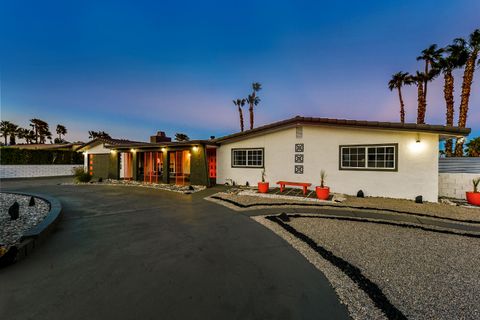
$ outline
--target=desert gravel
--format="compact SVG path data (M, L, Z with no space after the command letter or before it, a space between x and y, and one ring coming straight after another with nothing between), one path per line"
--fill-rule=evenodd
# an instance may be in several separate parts
M6 249L18 242L24 233L26 231L40 223L47 215L50 209L49 203L44 200L35 197L35 205L31 207L28 206L30 198L30 196L7 193L0 193L0 245ZM11 220L8 211L9 208L16 200L19 204L19 218L16 220Z
M141 181L129 180L106 179L101 182L93 181L86 183L75 182L71 183L62 183L62 185L102 185L123 186L127 186L142 187L162 190L175 192L185 194L191 194L206 189L206 186L200 185L179 185L160 183L146 183Z
M298 199L291 199L294 197L283 197L279 196L273 197L263 197L257 196L253 193L247 193L242 190L237 192L221 192L214 195L213 196L223 199L231 200L250 207L238 210L249 210L266 208L268 206L257 206L253 207L250 205L263 204L273 205L276 204L289 204L291 208L301 205L310 204L317 207L324 206L336 207L340 208L345 207L356 209L370 209L390 211L398 211L406 214L410 213L445 218L468 221L476 221L480 222L480 207L467 207L438 203L426 202L422 204L418 204L410 200L388 198L374 197L357 198L353 196L341 195L343 201L339 202L329 201L318 201L314 202L309 199L301 197L295 197Z
M390 301L410 319L480 319L480 239L456 235L451 235L402 227L365 222L358 222L320 218L292 218L289 224L297 230L312 238L318 244L361 269L364 275L378 285ZM368 303L369 298L355 292L346 297L342 292L351 290L351 284L335 272L324 267L319 269L323 271L336 289L342 301L346 302L354 318L359 319L369 319L378 317L378 310ZM305 249L306 245L300 242L299 249L309 260L321 259L315 251ZM363 303L367 310L367 318L358 310ZM354 302L345 299L355 297Z

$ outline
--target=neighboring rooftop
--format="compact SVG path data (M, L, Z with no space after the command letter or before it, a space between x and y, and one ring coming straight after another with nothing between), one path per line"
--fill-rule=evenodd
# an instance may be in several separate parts
M409 123L389 122L367 121L324 118L306 117L296 116L296 117L281 121L276 122L242 132L236 133L215 139L215 141L220 143L229 140L241 139L248 136L290 127L294 127L304 125L313 125L339 127L364 128L384 130L403 131L419 132L439 134L443 137L448 136L467 136L471 130L470 128L463 128L451 126L435 125Z

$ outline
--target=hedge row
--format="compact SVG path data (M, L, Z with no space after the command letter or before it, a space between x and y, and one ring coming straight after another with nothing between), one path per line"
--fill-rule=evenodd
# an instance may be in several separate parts
M36 150L2 147L0 150L0 164L5 165L28 164L83 164L83 155L80 153L68 150Z

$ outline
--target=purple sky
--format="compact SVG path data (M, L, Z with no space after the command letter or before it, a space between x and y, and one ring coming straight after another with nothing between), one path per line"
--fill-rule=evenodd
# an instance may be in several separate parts
M367 120L399 121L397 93L388 91L387 83L392 73L402 70L412 72L423 69L423 63L415 60L420 51L434 42L443 47L457 37L467 37L470 32L479 27L480 2L475 0L466 1L406 1L345 1L339 2L307 1L243 2L211 1L202 2L122 1L101 2L83 1L76 4L63 1L18 1L2 2L0 10L1 118L26 127L29 119L36 117L48 121L53 129L59 122L69 129L68 140L88 140L87 130L105 130L115 137L144 140L159 129L172 136L175 132L185 132L192 138L207 138L211 135L219 136L239 130L237 111L231 100L249 95L251 81L261 82L264 88L259 94L262 100L256 112L256 124L260 125L298 115ZM427 123L445 124L442 77L429 84ZM480 136L480 70L477 69L472 90L468 126L474 130L473 136ZM404 89L408 120L412 122L416 120L416 87ZM462 69L455 72L457 84L456 101L458 107Z

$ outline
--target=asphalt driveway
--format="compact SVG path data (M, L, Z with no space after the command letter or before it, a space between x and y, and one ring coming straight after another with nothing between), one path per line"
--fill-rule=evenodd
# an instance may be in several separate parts
M349 319L346 307L340 304L334 291L324 276L290 245L245 215L204 200L205 195L215 192L211 189L192 195L183 195L165 191L134 187L110 186L61 186L58 179L1 180L1 190L28 191L52 195L60 200L64 209L64 218L50 238L29 257L12 266L0 270L0 319L269 319Z

